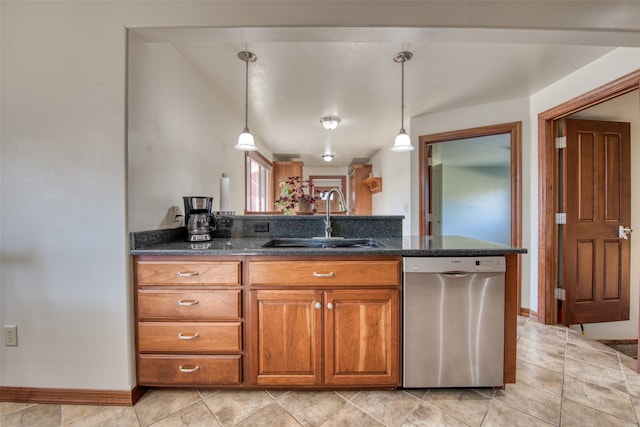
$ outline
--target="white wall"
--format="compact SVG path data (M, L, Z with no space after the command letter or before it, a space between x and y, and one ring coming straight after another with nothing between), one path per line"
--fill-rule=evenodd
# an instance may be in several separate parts
M382 192L377 193L372 195L372 211L374 215L401 215L405 217L403 221L403 235L412 235L411 223L412 203L411 184L411 170L410 165L411 153L417 152L417 149L412 152L406 153L398 153L390 151L393 141L390 141L387 147L380 150L374 154L371 159L372 169L373 176L382 177ZM418 143L412 142L415 148ZM416 229L412 234L418 234ZM417 205L417 199L414 199Z
M511 244L511 204L510 167L461 167L444 165L442 183L442 235L457 235L506 244Z
M201 195L214 196L214 210L219 210L220 180L222 173L227 173L230 180L229 209L239 214L244 213L244 172L244 153L232 148L244 124L244 117L234 114L211 86L168 44L144 44L133 32L129 38L129 79L128 192L129 230L134 231L174 228L184 224L173 220L170 209L174 205L183 206L182 196ZM256 144L264 149L264 143L256 137Z

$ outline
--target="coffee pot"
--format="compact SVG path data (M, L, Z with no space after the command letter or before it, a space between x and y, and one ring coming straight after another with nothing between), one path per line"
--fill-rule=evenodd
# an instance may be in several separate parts
M215 216L212 211L213 197L201 196L183 196L185 211L185 226L187 230L187 241L192 242L211 241L211 233L217 229L217 225Z

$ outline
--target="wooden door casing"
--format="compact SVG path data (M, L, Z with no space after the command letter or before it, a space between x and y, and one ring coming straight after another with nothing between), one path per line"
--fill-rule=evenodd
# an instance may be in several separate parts
M565 201L567 222L563 229L563 272L562 283L566 290L566 299L563 305L563 324L591 323L624 320L629 320L630 292L630 240L618 239L618 226L629 227L631 218L630 195L630 123L583 120L564 120L564 126L567 143L565 159Z

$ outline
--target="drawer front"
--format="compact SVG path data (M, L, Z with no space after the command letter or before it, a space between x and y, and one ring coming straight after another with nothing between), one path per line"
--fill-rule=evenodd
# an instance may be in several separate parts
M143 352L198 352L203 353L226 352L237 352L242 350L242 341L241 322L222 322L210 323L200 322L138 322L138 351Z
M206 261L153 261L137 260L136 265L136 282L138 286L143 285L241 285L241 265L240 261L222 261L218 262Z
M212 385L239 385L242 381L241 373L242 357L238 355L208 356L178 356L156 355L140 355L138 359L137 372L139 385Z
M140 320L167 319L192 320L238 320L241 316L241 291L236 289L228 290L196 291L154 290L144 290L138 290L137 305L137 312Z
M401 281L400 260L356 261L304 261L253 261L249 263L249 277L251 285L365 285L369 286L376 285L399 285Z

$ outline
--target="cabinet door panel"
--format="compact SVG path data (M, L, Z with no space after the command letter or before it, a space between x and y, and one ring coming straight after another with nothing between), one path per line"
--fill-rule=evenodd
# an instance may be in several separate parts
M325 344L326 349L325 364L325 383L330 384L342 385L353 384L378 384L399 385L400 380L399 373L399 329L398 290L377 290L355 291L338 290L325 292L327 305L332 304L333 308L326 311Z
M255 359L255 383L262 385L304 385L319 384L321 380L321 328L322 310L315 305L321 303L322 292L312 290L298 291L273 291L260 290L251 292L252 314L258 321L252 335Z

